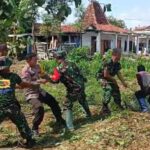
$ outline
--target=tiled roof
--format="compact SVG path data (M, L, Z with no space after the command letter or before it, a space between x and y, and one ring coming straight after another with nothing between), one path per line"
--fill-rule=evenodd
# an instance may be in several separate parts
M95 1L94 1L87 7L83 21L83 26L84 30L85 30L92 26L93 27L97 30L101 31L110 32L124 33L128 33L128 30L126 30L122 28L115 26L109 23L106 17L104 12L103 11L103 10L100 5L99 2ZM63 30L65 32L69 32L76 31L75 27L71 27L71 24L70 26L66 26Z
M76 26L70 25L62 25L61 28L61 32L66 33L74 33L79 32L76 30L78 29L74 27Z
M125 29L119 27L109 24L106 25L100 24L97 25L97 30L108 32L113 32L124 33L128 33L129 31Z
M109 32L126 33L127 33L131 32L127 30L113 25L109 23L102 8L99 3L100 2L94 1L87 7L83 21L83 29L85 30L89 28L90 27L94 27L95 30ZM62 25L61 28L61 32L66 33L76 33L78 32L76 27L72 25ZM37 30L38 33L39 31L39 26L41 25L37 24L36 30Z
M108 24L108 21L100 5L97 1L93 1L87 8L85 12L85 15L83 21L85 25L85 26L97 24Z
M145 26L141 27L135 27L134 31L145 31L150 30L150 26Z

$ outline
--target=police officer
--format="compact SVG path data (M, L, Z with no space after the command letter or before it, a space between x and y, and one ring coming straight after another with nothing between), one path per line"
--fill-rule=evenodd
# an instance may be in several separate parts
M32 138L31 130L30 129L23 113L21 112L19 103L18 102L16 99L15 94L15 87L17 83L21 88L30 87L34 87L33 85L23 82L19 76L17 74L13 73L10 72L9 69L12 63L8 58L4 56L0 56L0 124L5 118L9 118L17 127L21 135L25 140L26 138L26 143L24 143L24 146L29 148L33 146L35 143L33 139ZM7 46L5 45L0 45L0 52L2 53L6 53L3 51L7 50Z
M60 75L60 77L59 81L64 84L67 90L66 100L64 102L64 108L66 123L68 130L72 131L74 130L73 119L72 110L74 100L75 102L77 99L83 108L85 112L87 117L91 117L91 112L90 112L88 104L86 100L85 90L85 86L84 83L86 80L80 72L79 68L73 63L69 62L65 60L65 55L66 55L65 51L61 51L56 53L55 52L54 56L59 65L57 68Z
M114 77L116 74L122 83L124 87L127 87L127 85L120 71L121 69L121 64L119 63L121 56L121 49L116 48L112 50L112 54L111 59L107 60L104 60L102 67L98 72L98 78L100 79L102 87L104 92L103 93L103 104L101 112L100 110L100 115L109 115L111 113L108 107L109 102L110 102L112 96L114 99L114 101L120 109L124 109L123 108L121 104L121 97L119 87L115 78Z
M65 124L65 120L62 117L61 110L58 103L54 97L43 89L40 86L41 83L45 83L49 80L49 76L43 73L40 66L37 63L37 58L36 54L32 53L31 53L26 56L26 61L27 63L22 70L22 77L23 81L30 83L36 83L40 85L36 87L38 88L29 88L25 89L25 97L27 101L28 102L32 105L33 109L34 116L33 123L33 128L32 126L33 133L35 136L39 136L39 126L43 120L44 116L44 110L43 103L48 105L51 109L56 119L56 124L54 124L58 127L63 127L67 124Z

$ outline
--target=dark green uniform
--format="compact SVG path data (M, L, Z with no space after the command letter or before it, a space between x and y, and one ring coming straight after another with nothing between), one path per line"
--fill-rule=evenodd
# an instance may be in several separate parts
M85 88L84 83L86 79L81 75L79 70L75 64L70 62L67 62L67 64L63 66L62 63L58 68L59 72L61 73L61 77L60 80L65 86L67 90L67 96L66 96L67 98L64 104L66 110L67 109L72 109L72 103L77 100L79 101L79 102L82 106L86 104L85 103L87 104L86 98L85 91L84 92Z
M0 73L0 123L7 117L16 125L22 137L28 140L32 139L31 138L31 131L28 125L24 115L21 111L20 108L19 104L15 97L15 86L16 84L20 84L22 81L20 77L16 74L12 73L6 73L4 74Z
M110 101L112 96L114 98L114 102L120 107L122 107L121 104L121 97L120 93L119 86L115 84L111 81L108 80L104 78L104 69L107 69L110 75L113 76L117 75L117 74L121 69L121 64L118 62L116 62L114 63L111 58L110 60L104 62L102 66L103 67L99 69L98 74L98 78L100 79L101 85L103 89L104 93L103 91L103 105L107 107L107 106Z
M70 62L66 62L65 65L61 64L60 64L58 68L59 72L61 75L60 81L64 84L67 90L66 101L65 99L64 106L64 110L67 111L72 111L73 103L74 101L78 100L79 102L82 106L85 111L87 116L91 116L91 115L88 104L86 100L85 89L84 83L86 80L80 72L78 68L75 64ZM73 128L68 125L68 122L67 124L68 128ZM71 120L72 119L68 120L71 121ZM66 119L67 121L67 118Z

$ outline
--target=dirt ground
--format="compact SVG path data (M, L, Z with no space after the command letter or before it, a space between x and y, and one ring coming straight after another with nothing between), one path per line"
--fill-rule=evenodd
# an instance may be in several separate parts
M150 150L150 113L144 113L134 112L129 110L113 112L111 116L103 120L99 115L100 106L95 106L91 105L90 108L92 112L92 119L86 119L82 113L78 113L76 117L74 122L76 129L74 132L64 134L53 132L52 124L54 123L54 118L50 110L46 108L45 118L40 127L40 137L36 138L37 144L33 149L38 150ZM10 121L6 120L0 126L0 150L25 150L16 146L16 142L21 139L20 135L16 129L16 128ZM27 118L29 124L31 127L33 117L31 114L31 108L27 105L23 110ZM14 64L11 69L18 73L20 73L21 68L23 67L25 62L17 62L17 68Z

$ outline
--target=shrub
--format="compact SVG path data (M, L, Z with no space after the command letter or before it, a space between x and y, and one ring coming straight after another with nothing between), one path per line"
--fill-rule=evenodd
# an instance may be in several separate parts
M41 61L39 62L42 69L44 71L50 74L54 73L53 72L53 69L58 65L56 61L54 60L43 60L45 61Z

